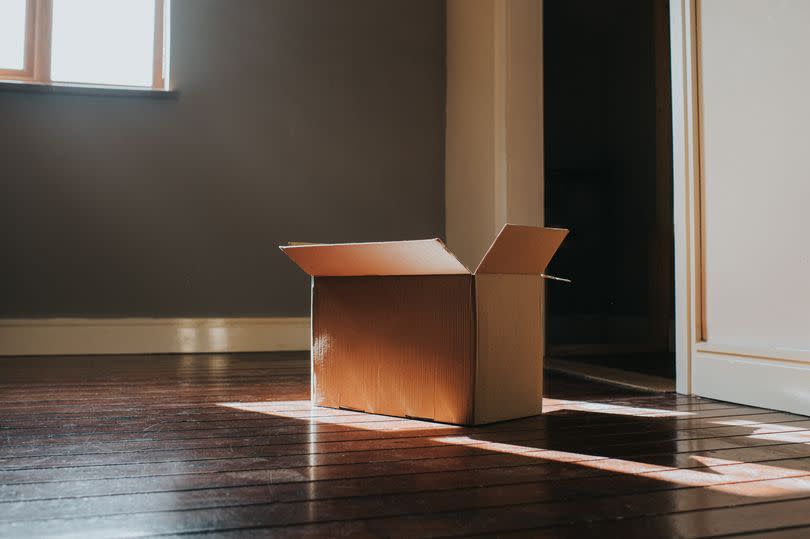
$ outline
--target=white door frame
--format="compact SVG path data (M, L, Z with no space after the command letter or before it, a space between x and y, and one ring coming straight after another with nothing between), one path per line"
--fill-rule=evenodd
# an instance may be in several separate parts
M675 278L676 389L680 393L693 394L693 358L697 343L702 341L703 323L700 201L701 197L700 120L698 53L699 48L698 35L697 6L695 0L670 0L671 70L673 143L673 158Z

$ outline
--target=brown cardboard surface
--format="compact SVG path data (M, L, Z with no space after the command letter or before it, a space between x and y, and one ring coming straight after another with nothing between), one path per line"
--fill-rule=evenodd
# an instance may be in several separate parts
M482 274L475 276L475 289L477 324L477 355L475 383L475 423L479 424L539 414L541 410L543 353L541 338L541 308L542 280L536 275Z
M547 228L506 224L500 232L474 273L501 274L524 274L539 275L543 273L551 259L568 233L566 229Z
M439 239L409 241L364 243L290 245L279 248L310 276L362 276L470 274L469 270L450 253Z
M467 424L472 422L473 374L475 356L472 275L453 275L449 276L353 277L315 277L313 292L313 401L318 405L343 407L375 413L423 418L452 423Z

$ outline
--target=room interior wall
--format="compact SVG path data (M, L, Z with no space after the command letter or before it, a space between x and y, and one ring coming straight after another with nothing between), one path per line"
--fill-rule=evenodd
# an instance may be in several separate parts
M161 317L292 317L309 315L309 281L276 248L289 240L331 242L444 237L445 5L442 0L173 0L171 37L172 84L180 94L167 98L76 96L0 91L2 166L0 170L0 319Z
M447 0L447 106L445 179L446 185L446 227L449 246L469 268L474 269L505 222L527 225L543 225L542 60L542 0Z
M446 144L446 229L449 246L462 262L473 270L483 256L495 235L495 147L496 141L494 100L495 96L494 66L495 62L495 2L491 0L447 0L447 111Z

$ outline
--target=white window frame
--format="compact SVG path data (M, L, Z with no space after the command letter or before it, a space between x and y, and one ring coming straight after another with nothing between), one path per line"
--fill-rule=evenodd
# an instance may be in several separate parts
M52 52L51 39L53 23L53 0L27 0L24 57L23 69L0 69L0 81L11 81L41 85L51 85L51 56ZM154 90L168 90L168 19L168 11L170 0L155 0L155 35L152 84L150 88ZM82 84L77 82L76 86L117 86L113 85Z

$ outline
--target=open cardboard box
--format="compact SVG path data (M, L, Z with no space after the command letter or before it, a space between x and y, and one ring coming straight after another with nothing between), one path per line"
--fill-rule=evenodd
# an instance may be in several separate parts
M473 274L438 239L390 242L337 244L292 244L280 248L312 278L312 400L315 405L457 424L480 424L535 415L541 412L543 355L542 334L542 274L568 232L563 229L505 225Z

